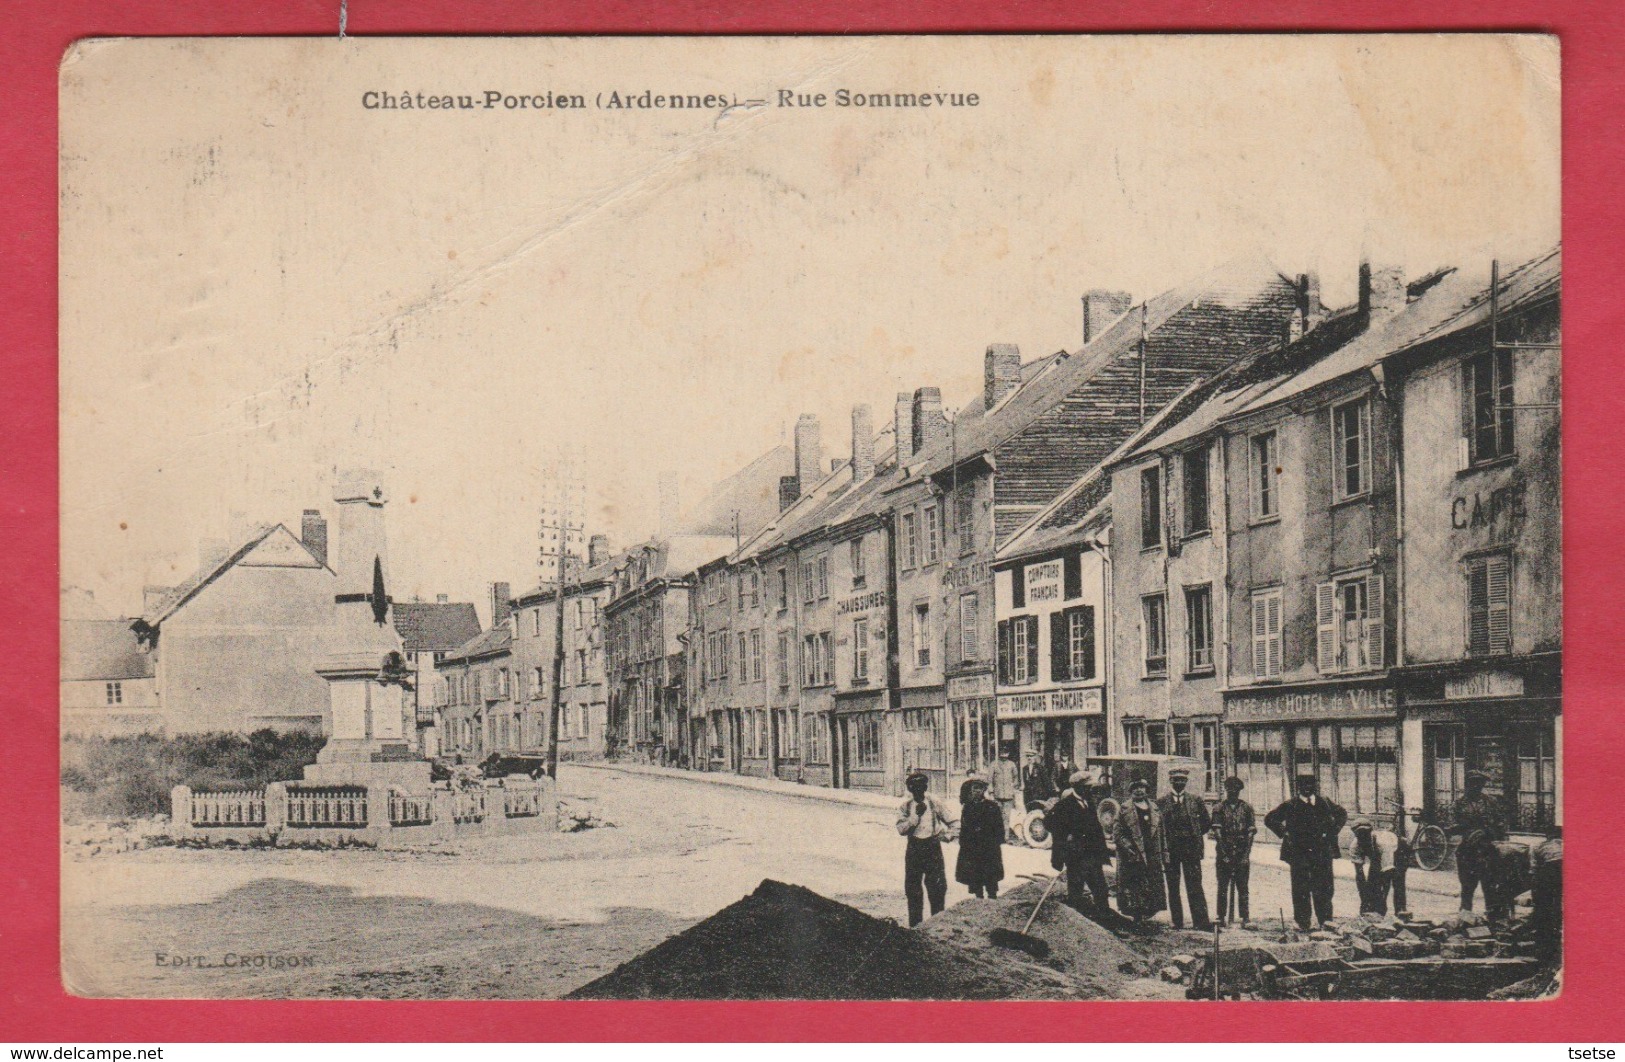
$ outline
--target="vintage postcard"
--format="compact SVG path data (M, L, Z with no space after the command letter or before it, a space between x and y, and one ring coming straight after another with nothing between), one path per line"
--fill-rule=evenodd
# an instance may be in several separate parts
M1536 999L1561 991L1563 807L1559 46L1551 36L1463 35L84 40L61 63L61 974L71 993L97 997L548 999Z

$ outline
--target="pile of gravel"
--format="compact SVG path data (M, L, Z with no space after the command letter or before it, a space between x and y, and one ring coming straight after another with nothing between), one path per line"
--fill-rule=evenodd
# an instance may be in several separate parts
M750 895L570 994L571 999L897 999L920 1000L1077 999L1095 995L1066 973L980 941L970 948L901 927L797 886L766 880Z
M1042 964L1068 976L1090 995L1112 995L1123 979L1146 977L1151 971L1146 959L1105 928L1064 904L1064 884L1059 884L1043 904L1027 934L1048 943L1051 952ZM970 898L921 925L922 933L946 944L969 949L991 948L997 959L1010 964L1035 962L1023 953L989 945L990 934L996 927L1020 932L1042 894L1042 886L1030 882L994 900Z

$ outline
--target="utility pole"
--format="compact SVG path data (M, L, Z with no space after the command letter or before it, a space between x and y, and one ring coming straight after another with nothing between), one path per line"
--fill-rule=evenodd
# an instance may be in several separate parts
M555 613L551 695L549 701L546 744L546 772L552 780L557 778L559 733L562 710L562 692L565 658L564 630L564 602L571 556L570 538L578 529L573 520L577 506L584 508L584 490L578 482L573 463L562 454L555 467L554 504L545 508L540 530L543 543L539 555L544 577L550 562L552 566ZM548 549L555 542L557 549Z

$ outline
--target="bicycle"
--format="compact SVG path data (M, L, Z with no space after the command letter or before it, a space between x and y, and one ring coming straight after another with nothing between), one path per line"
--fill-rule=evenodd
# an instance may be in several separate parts
M1396 809L1394 816L1394 832L1401 842L1402 850L1408 850L1417 868L1434 872L1444 865L1450 850L1449 840L1444 830L1434 823L1425 820L1423 808L1407 808L1395 800L1384 801ZM1417 825L1408 839L1405 832L1405 819L1408 815Z

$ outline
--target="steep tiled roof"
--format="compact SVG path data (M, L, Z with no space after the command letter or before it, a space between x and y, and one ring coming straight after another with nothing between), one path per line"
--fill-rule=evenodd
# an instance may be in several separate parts
M1178 314L1194 307L1211 306L1229 309L1245 309L1290 282L1268 263L1231 264L1133 307L1095 339L1045 372L1036 374L990 412L984 411L979 400L964 408L956 418L953 435L909 462L911 470L930 475L950 467L956 453L960 459L993 449L1012 438L1057 407L1077 388L1121 359L1134 359L1142 333L1154 334Z
M114 619L110 620L63 620L61 624L60 676L63 681L105 681L142 679L154 677L153 658L140 650L129 620Z
M391 606L392 621L406 652L433 651L450 651L468 642L481 632L475 607L472 603L398 602Z
M145 612L138 622L155 628L205 587L238 562L278 529L284 529L282 524L263 524L253 528L241 542L216 561L202 566L186 580L169 591L161 601Z
M1490 314L1488 265L1480 269L1454 271L1436 282L1401 311L1362 334L1317 364L1259 393L1234 412L1238 415L1265 408L1354 372L1368 369L1391 355L1487 322ZM1561 282L1561 249L1555 249L1502 275L1498 297L1500 314L1512 314L1523 306L1555 294Z
M512 643L512 633L507 623L502 623L477 635L447 654L441 664L467 661L483 657L498 655L509 651Z

